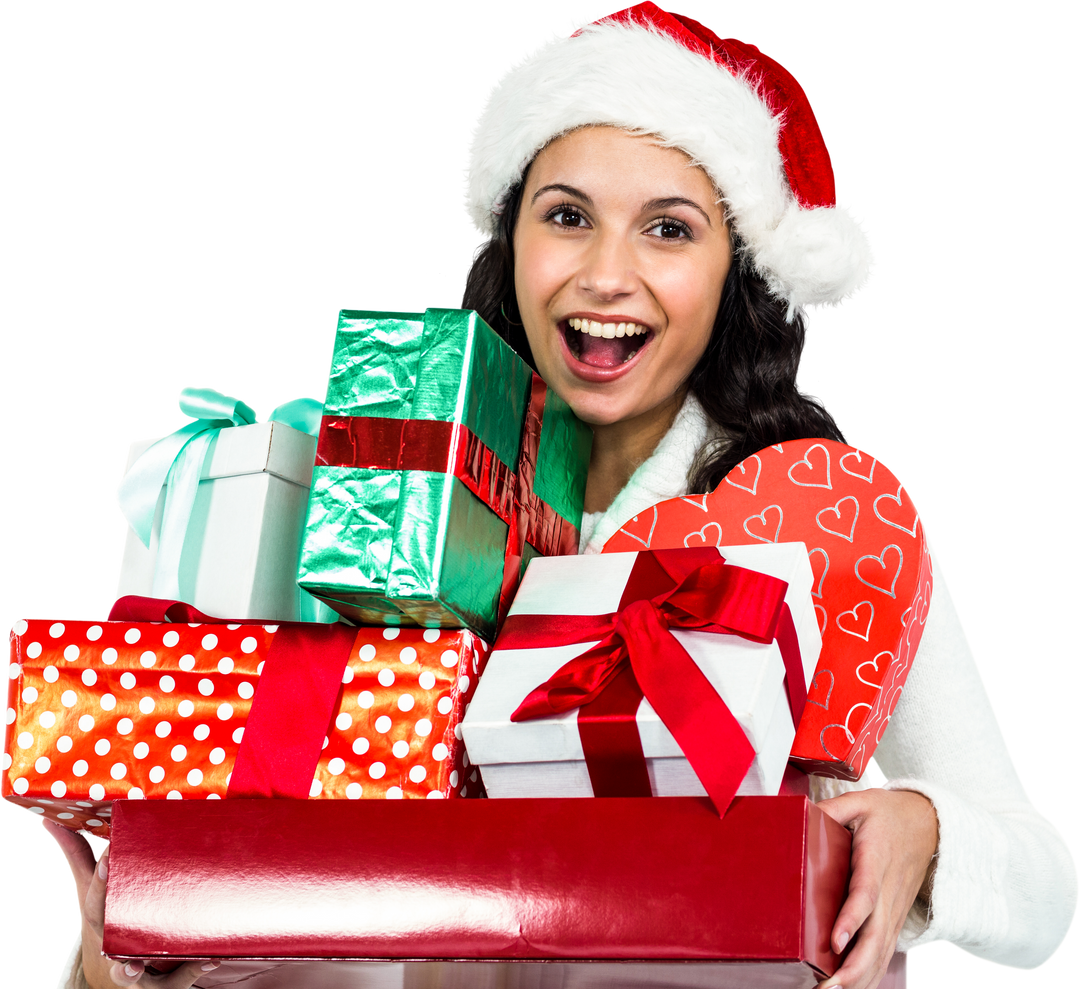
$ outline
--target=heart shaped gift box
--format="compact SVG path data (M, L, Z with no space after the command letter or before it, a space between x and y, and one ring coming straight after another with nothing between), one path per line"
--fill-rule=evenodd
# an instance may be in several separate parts
M805 543L814 574L813 596L823 645L791 753L791 761L810 773L857 780L866 768L896 706L925 625L932 589L931 561L918 514L898 479L872 456L841 443L817 438L773 445L752 455L734 468L713 492L667 500L631 518L605 545L604 552L798 541Z

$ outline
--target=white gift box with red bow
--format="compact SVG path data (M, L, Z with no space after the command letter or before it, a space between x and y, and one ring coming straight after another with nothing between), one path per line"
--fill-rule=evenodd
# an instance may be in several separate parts
M577 723L578 709L547 717L515 722L510 717L524 699L568 661L596 645L595 641L535 648L501 648L497 639L486 670L461 727L469 757L480 769L489 797L551 797L592 796L594 792ZM778 642L762 643L731 634L674 628L670 630L729 708L756 753L737 794L776 795L779 791L796 730L785 684L785 665ZM638 553L536 558L530 564L508 615L601 615L617 612ZM811 596L813 573L802 542L722 547L725 562L778 578L788 583L785 598L797 636L805 689L813 676L822 641ZM637 708L636 721L652 793L657 796L705 795L706 791L673 736L645 698Z

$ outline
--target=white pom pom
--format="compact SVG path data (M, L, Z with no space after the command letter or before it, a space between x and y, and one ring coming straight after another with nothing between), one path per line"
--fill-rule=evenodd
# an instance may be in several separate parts
M846 212L837 208L804 209L792 201L774 230L761 232L750 244L756 269L766 280L772 293L789 301L789 320L796 310L810 304L837 303L857 290L867 278L871 259L868 242L862 230Z

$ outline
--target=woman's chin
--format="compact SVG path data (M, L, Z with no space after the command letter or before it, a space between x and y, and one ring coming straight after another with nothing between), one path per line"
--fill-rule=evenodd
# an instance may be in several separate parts
M570 406L580 420L595 429L613 425L621 421L625 417L616 412L612 412L583 407L570 402Z
M643 410L627 403L614 400L614 396L606 396L571 394L562 396L578 418L595 429L607 427L639 418L643 414Z
M618 426L630 431L630 435L640 439L646 436L656 436L657 430L667 431L682 405L686 392L686 387L665 387L654 382L654 387L645 389L648 396L640 394L638 389L601 392L558 385L554 388L580 419L596 431Z

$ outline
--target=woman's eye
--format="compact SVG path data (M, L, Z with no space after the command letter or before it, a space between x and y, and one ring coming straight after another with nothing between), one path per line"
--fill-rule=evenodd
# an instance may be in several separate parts
M670 220L665 219L657 223L646 231L647 234L664 239L676 239L689 237L689 230L684 224Z
M550 215L551 219L558 224L567 227L578 228L586 226L586 222L583 216L579 213L573 210L564 208Z

